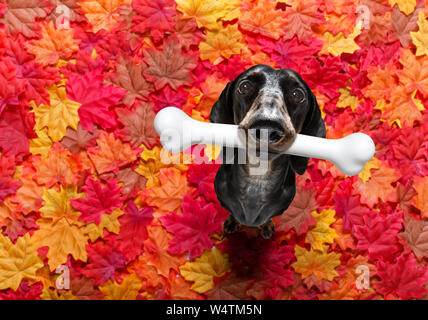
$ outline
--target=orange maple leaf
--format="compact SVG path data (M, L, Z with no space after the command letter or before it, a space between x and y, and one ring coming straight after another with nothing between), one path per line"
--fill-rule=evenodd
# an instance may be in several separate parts
M255 5L249 4L248 6L248 10L244 11L242 16L239 22L240 27L245 30L271 38L278 40L283 33L284 35L283 27L286 23L285 22L285 13L281 10L275 10L276 6L276 1L265 1L261 0L263 1L258 1Z
M400 57L399 62L403 65L403 69L397 72L399 77L399 81L403 84L408 94L412 92L416 89L426 98L428 97L428 58L424 55L420 57L416 57L409 49L403 49L400 53Z
M412 199L413 204L419 209L421 210L422 217L427 218L428 218L428 177L415 177L414 179L415 189L417 193Z
M68 150L63 148L59 142L55 142L51 148L47 158L35 157L33 159L33 165L36 170L36 174L34 176L37 183L41 185L45 185L47 188L51 188L55 183L63 186L76 184L79 177L80 165L76 159Z
M37 61L45 65L53 65L57 63L59 59L69 59L73 53L79 49L80 40L76 39L73 39L74 29L56 29L52 21L42 24L42 38L24 43L25 48L31 53L35 55Z
M114 134L112 133L108 134L102 130L97 140L97 147L91 148L88 149L88 155L95 167L98 173L100 174L112 171L116 173L118 172L119 168L133 162L137 159L138 151L131 149L130 145L121 141L120 139L115 139Z
M93 32L97 33L100 29L111 30L116 23L120 13L118 9L121 5L130 6L131 2L130 0L82 0L81 3L82 10L84 11L85 15L88 20L92 25Z
M193 198L197 193L197 189L188 184L186 175L181 173L180 171L174 168L161 168L159 175L160 186L156 187L148 188L142 191L141 197L149 206L153 206L159 209L158 214L173 212L182 213L181 203L185 194L189 195Z
M394 169L389 167L385 162L379 160L379 164L378 168L371 168L371 177L365 183L360 179L356 180L354 185L361 195L361 202L362 202L372 207L378 202L378 198L385 202L388 201L396 201L396 190L391 184L399 179L399 175Z
M398 125L401 127L401 125L412 126L415 120L420 120L422 116L420 108L415 102L412 98L412 96L406 92L405 88L401 86L394 87L391 94L391 103L386 105L385 110L382 117L389 120L389 123L399 121Z
M389 99L391 95L392 90L397 86L397 82L394 76L397 69L393 62L389 62L383 69L378 66L369 66L367 70L367 76L370 80L371 84L366 87L362 90L364 95L373 101L377 101L383 99Z
M142 257L147 263L147 264L155 267L158 273L167 278L171 269L172 269L178 272L178 267L188 261L185 254L183 254L178 256L169 254L167 250L169 243L172 237L162 226L156 226L154 225L147 228L148 232L148 239L144 243L144 252Z

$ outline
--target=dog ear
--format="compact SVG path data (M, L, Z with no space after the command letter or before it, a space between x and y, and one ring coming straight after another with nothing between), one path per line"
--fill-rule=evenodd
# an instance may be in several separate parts
M321 111L318 105L315 95L309 89L310 93L310 99L312 100L309 105L309 109L303 124L300 134L314 136L322 138L326 138L326 131L325 124L321 116ZM292 155L290 158L291 165L294 171L300 175L302 175L306 171L309 158L305 157L297 156Z
M229 82L223 90L219 98L212 108L210 113L209 120L214 123L234 124L233 108L232 107L233 103L232 99L233 89L233 81Z

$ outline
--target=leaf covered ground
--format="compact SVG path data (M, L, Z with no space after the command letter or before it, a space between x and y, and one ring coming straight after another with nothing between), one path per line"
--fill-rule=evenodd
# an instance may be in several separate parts
M423 299L428 297L428 76L428 9L425 1L405 0L218 0L0 0L0 299ZM329 162L311 159L306 174L297 178L298 191L291 207L274 221L276 232L271 240L263 240L250 228L226 237L221 228L228 214L220 205L212 187L218 164L162 164L161 147L152 123L156 112L169 105L180 107L195 119L207 121L212 106L227 83L249 67L259 63L296 70L314 91L324 116L328 138L339 138L357 131L370 135L376 144L375 156L358 176L344 176ZM201 155L209 161L216 157L218 150L207 145ZM69 270L69 288L57 284L64 270ZM361 286L363 277L369 286Z

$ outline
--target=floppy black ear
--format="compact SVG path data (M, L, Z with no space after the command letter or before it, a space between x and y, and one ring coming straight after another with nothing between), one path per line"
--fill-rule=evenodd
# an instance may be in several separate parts
M304 121L300 134L314 136L324 138L326 137L326 131L325 124L321 116L321 111L318 105L315 95L311 91L310 95L311 101L308 112ZM309 158L305 157L295 156L293 154L290 158L291 165L294 171L300 175L302 175L306 170Z
M209 120L212 122L217 123L234 124L234 120L232 104L233 104L232 98L233 88L233 82L229 82L223 90L219 98L212 108L210 113Z

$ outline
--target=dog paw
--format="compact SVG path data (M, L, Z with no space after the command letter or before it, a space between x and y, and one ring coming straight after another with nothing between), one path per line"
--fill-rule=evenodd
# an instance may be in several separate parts
M226 233L231 234L236 232L240 230L241 228L241 224L234 218L230 215L224 222L223 224L224 230Z
M274 221L270 220L269 221L262 225L258 227L259 234L266 240L271 238L275 231L275 227L273 222Z

